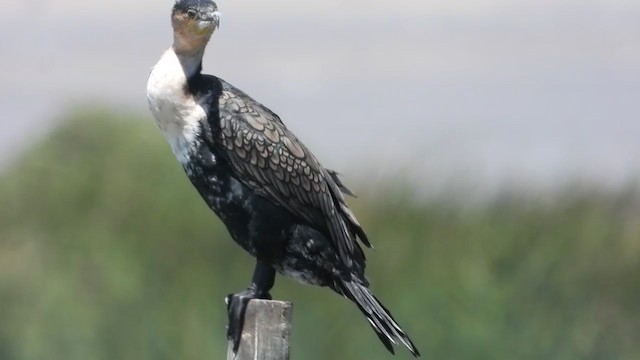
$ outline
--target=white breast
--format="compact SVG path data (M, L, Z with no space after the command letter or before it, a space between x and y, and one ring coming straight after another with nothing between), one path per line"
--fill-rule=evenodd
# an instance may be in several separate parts
M162 130L176 157L183 164L188 161L191 152L199 143L198 133L201 121L206 120L206 110L193 98L185 93L187 79L182 66L177 56L172 50L167 50L152 70L147 85L147 97L149 106L158 126Z

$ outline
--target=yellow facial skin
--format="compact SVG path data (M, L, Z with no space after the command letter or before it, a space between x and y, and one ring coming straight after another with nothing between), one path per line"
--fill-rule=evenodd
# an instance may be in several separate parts
M215 27L213 21L205 21L192 19L188 19L188 25L189 29L197 36L202 36L211 35Z
M172 19L172 23L174 30L174 46L177 51L188 53L204 48L209 39L216 27L216 22L195 19L191 18L185 14L175 14Z

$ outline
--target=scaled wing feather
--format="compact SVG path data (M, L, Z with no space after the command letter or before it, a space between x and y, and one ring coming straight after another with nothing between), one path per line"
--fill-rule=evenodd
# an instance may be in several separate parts
M223 88L219 100L219 125L218 138L214 142L221 154L228 162L241 180L257 192L282 206L302 220L328 233L344 263L350 268L354 258L363 263L364 256L356 241L356 235L365 245L370 246L364 233L353 213L348 209L340 188L347 189L341 182L336 183L337 175L324 169L310 152L284 125L277 115L230 85L223 82Z

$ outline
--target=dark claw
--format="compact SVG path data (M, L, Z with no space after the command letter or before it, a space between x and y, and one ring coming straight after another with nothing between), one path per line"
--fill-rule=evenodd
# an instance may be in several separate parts
M252 286L236 294L229 294L225 300L227 304L228 314L227 336L228 340L233 342L233 353L236 354L239 347L244 323L246 308L250 300L255 299L266 299L271 300L271 295L267 292L262 292L256 289Z

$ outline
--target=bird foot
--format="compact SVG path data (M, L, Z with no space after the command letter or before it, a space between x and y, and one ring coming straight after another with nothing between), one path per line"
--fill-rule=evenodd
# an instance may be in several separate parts
M233 343L233 354L237 353L239 346L243 328L246 309L250 300L255 299L264 299L271 300L272 298L268 291L263 291L258 289L253 285L248 288L236 294L230 294L224 299L227 305L228 313L227 339Z

